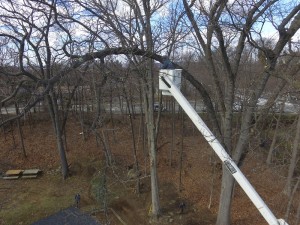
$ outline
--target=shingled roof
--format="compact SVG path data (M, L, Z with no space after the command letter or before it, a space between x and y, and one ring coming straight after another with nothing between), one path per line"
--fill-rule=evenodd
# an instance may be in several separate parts
M58 212L57 213L33 223L32 225L66 225L101 225L100 223L96 222L97 221L90 216L81 212L80 210L74 207L70 207L70 208L65 209Z

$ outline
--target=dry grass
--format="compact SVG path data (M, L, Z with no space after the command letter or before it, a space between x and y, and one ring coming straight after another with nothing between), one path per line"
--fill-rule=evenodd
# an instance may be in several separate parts
M4 189L7 195L4 203L1 208L0 215L0 224L3 225L19 225L17 224L28 225L40 219L48 216L62 209L68 208L74 204L74 195L79 192L81 195L82 210L89 210L97 206L90 196L89 181L87 177L79 175L73 176L64 181L60 173L50 174L46 173L39 178L34 180L16 180L12 181L4 180L0 180L0 187L4 188L0 194L5 196Z

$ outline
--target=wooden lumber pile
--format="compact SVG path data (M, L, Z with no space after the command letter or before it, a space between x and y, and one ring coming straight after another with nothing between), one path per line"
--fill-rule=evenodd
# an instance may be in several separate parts
M24 179L31 179L36 178L43 172L39 169L27 169L25 170L10 170L6 171L2 177L4 179L9 180L13 180L21 178Z
M21 175L23 171L24 170L8 170L3 176L2 178L8 180L10 180L19 179L19 178Z

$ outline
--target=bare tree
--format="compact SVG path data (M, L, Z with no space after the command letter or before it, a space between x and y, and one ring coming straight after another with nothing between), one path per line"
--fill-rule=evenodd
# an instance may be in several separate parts
M272 17L269 17L269 10L280 10L280 2L274 1L248 1L247 3L238 1L231 3L224 1L216 1L208 4L204 1L199 2L183 0L184 7L189 21L193 28L195 38L205 60L206 64L214 83L214 87L216 91L218 107L221 113L221 121L216 123L220 129L218 130L217 135L227 150L232 156L235 161L239 162L243 153L245 152L250 135L250 131L253 115L258 99L263 92L269 79L276 69L278 59L282 51L289 41L300 27L300 5L292 4L290 8L281 14L281 22L274 21ZM237 90L237 78L241 75L239 71L242 55L248 42L262 52L265 60L265 65L253 84L248 87L250 91L248 100L244 104L243 119L239 128L240 132L235 147L232 141L233 123L232 123L235 94ZM223 225L230 224L230 214L232 194L234 181L230 173L223 167L222 185L217 225ZM270 21L278 31L278 38L273 48L271 48L263 42L259 42L254 39L257 37L262 41L262 35L261 30L257 30L255 26L262 27L266 21ZM216 61L214 50L220 55L220 61ZM235 40L234 51L230 51L229 45L233 46L231 42ZM218 62L220 62L222 71L218 66ZM200 28L205 27L205 32ZM259 22L262 18L263 22Z
M298 116L297 122L296 131L293 143L292 151L292 155L290 161L288 172L287 180L286 185L284 191L288 196L290 196L292 191L292 185L293 177L298 160L298 156L300 136L300 113Z
M1 48L13 51L19 57L16 59L17 67L17 71L11 71L1 68L1 72L7 76L18 78L20 77L24 80L16 79L16 81L22 81L18 84L21 88L24 82L30 82L34 83L30 98L23 110L16 118L18 118L25 114L39 101L46 99L48 104L49 113L51 117L56 137L57 145L61 161L62 174L65 179L68 174L68 167L63 138L62 119L59 111L57 87L54 80L56 79L61 81L61 74L67 73L70 69L65 70L68 65L63 66L56 70L55 66L57 62L62 62L61 53L63 53L62 48L58 49L54 48L54 39L51 37L62 30L54 26L55 18L54 7L48 7L47 5L37 4L31 1L27 0L23 2L5 1L0 2L1 18L1 23L5 25L6 29L1 29L0 38L8 40L6 44ZM14 96L18 91L16 88L16 93L13 93L9 98ZM7 60L8 66L11 62Z
M23 131L21 125L20 118L18 118L17 121L17 125L19 133L20 140L21 144L22 152L23 152L23 156L26 158L27 156L24 143L24 138ZM17 116L19 113L19 107L17 103L15 101L15 106Z
M279 126L282 114L283 114L284 106L285 106L286 98L285 99L282 103L280 107L280 110L278 118L276 118L276 126L274 131L274 135L273 136L271 145L269 149L268 155L266 161L267 164L270 165L272 160L272 156L275 149L275 145L277 140L277 134L279 130Z
M288 201L288 203L285 215L285 219L288 223L289 216L291 212L291 209L295 194L296 194L300 181L300 179L298 178L296 183L291 194L290 195ZM297 222L296 224L298 224Z

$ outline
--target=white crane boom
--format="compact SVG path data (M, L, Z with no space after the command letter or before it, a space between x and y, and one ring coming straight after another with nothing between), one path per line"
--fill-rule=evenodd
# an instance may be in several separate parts
M168 71L164 70L160 70L160 89L169 94L167 95L172 95L180 105L198 129L215 152L225 165L229 171L259 211L269 225L289 225L282 219L277 219L253 187L223 147L198 114L183 95L179 89L172 81L168 76ZM173 74L172 70L170 74Z

